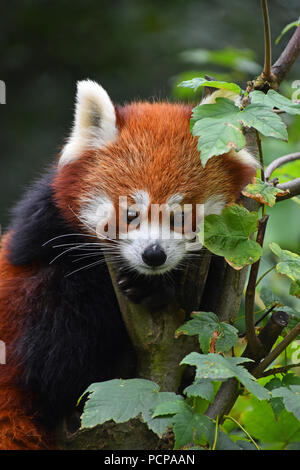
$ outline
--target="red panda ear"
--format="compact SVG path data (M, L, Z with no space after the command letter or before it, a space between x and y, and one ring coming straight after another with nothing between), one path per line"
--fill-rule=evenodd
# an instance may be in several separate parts
M77 87L77 92L75 114L73 129L70 137L62 152L59 162L59 167L77 160L85 149L98 149L105 146L116 139L117 133L115 108L106 91L98 84L90 80L86 80L78 82Z

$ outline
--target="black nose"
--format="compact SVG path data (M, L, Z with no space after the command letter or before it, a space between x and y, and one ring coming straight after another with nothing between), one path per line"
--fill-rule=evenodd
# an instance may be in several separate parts
M142 258L145 263L149 266L154 267L159 266L165 263L167 256L166 254L159 244L152 244L145 249L142 255Z

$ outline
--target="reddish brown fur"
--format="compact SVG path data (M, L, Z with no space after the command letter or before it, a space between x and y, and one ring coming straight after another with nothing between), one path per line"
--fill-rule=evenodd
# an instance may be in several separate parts
M224 195L227 203L236 200L242 187L247 183L255 172L253 168L243 165L228 154L225 158L215 157L209 160L205 168L201 165L197 148L197 140L190 135L189 124L191 108L183 105L163 103L135 103L118 110L119 135L116 142L97 152L86 151L79 160L62 168L58 173L54 182L56 203L67 219L78 222L73 212L77 214L82 203L82 198L90 196L97 188L104 191L115 203L119 195L128 196L136 190L143 189L149 192L152 203L165 203L168 197L177 192L184 193L184 203L202 203L210 196L220 194ZM42 430L35 428L32 416L26 414L32 398L17 386L20 371L12 355L11 346L22 332L22 319L31 309L31 292L39 292L35 275L39 266L18 267L13 266L7 261L6 254L7 237L2 240L2 249L0 259L0 323L0 339L7 344L7 364L0 366L0 449L35 449L47 447L47 441Z
M95 193L95 189L103 190L116 204L119 196L129 196L138 189L149 191L150 203L163 204L171 194L179 192L185 194L184 203L202 203L212 195L224 195L227 204L237 199L241 190L249 181L255 170L227 154L222 157L212 157L203 169L197 148L197 139L192 136L189 129L189 121L192 107L178 104L162 103L134 103L118 110L119 135L116 142L97 152L88 151L77 161L70 165L66 165L57 176L54 184L56 192L57 203L67 217L74 222L76 219L70 208L79 215L82 199Z
M18 385L18 379L20 371L15 359L12 354L12 344L17 339L21 332L22 318L28 313L24 304L24 299L32 297L30 293L36 286L34 275L35 276L36 267L19 267L11 265L6 258L6 247L8 240L8 235L2 238L2 247L0 255L0 310L1 314L0 319L0 339L6 343L6 364L0 364L0 449L4 450L41 449L50 448L46 443L48 439L44 434L42 430L37 428L34 423L34 416L30 416L26 414L30 407L33 397L23 391Z

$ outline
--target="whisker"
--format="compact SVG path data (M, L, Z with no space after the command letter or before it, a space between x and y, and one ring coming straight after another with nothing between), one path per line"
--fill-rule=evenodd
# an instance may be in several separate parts
M75 270L70 273L69 273L64 277L68 277L75 273L85 269L87 269L94 266L101 264L104 260L99 260L97 261L92 263L86 266L84 266Z
M81 233L72 233L70 234L65 234L54 237L49 240L42 245L43 246L45 246L52 241L56 240L56 239L65 237L74 236L81 236L86 237L86 236L94 238L98 238L97 236Z

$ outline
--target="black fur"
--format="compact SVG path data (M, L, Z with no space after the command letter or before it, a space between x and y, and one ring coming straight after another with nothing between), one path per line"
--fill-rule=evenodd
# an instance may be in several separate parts
M53 172L51 171L28 191L14 211L14 219L11 227L12 233L9 249L9 261L16 265L39 264L39 281L35 296L24 300L24 310L29 313L24 316L21 338L15 346L18 360L22 364L24 373L20 380L22 387L35 391L43 408L43 421L48 425L54 425L75 406L78 398L91 383L118 377L132 376L135 368L135 357L122 321L118 305L105 263L91 269L65 276L81 265L73 263L74 259L71 254L60 256L53 265L48 264L60 252L52 248L54 244L78 242L78 237L65 237L44 245L50 238L73 233L74 229L64 222L53 202L51 183Z
M13 212L13 221L10 228L12 235L9 247L9 261L15 265L28 265L34 263L39 265L38 283L35 277L36 293L23 300L24 317L21 338L15 346L16 354L24 372L19 380L21 386L35 392L42 411L41 419L47 426L55 426L62 417L71 413L79 397L91 383L116 378L133 376L135 371L135 356L122 320L118 304L106 265L102 263L87 270L78 271L68 276L71 272L89 263L84 260L74 263L74 253L81 253L76 250L62 255L52 264L52 260L69 247L54 248L57 244L86 242L94 241L86 235L71 235L79 229L71 227L63 219L53 201L53 191L50 185L55 171L51 170L28 191ZM149 277L124 274L120 272L119 279L126 280L119 287L131 300L142 301L157 308L167 303L175 293L174 286L167 284L162 276ZM99 250L99 260L104 257ZM55 238L62 235L69 235L62 238Z

